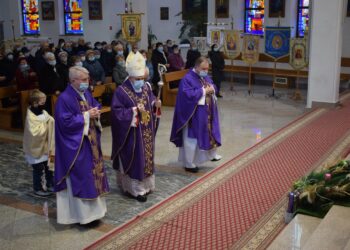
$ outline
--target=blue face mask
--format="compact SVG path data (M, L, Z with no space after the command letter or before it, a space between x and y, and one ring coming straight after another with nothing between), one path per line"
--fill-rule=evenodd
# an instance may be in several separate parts
M209 74L205 71L200 71L199 74L199 76L204 78L205 77Z
M117 51L117 55L122 56L123 55L123 51Z
M81 84L80 82L79 91L81 92L85 92L89 87L89 83L82 82Z
M137 91L141 89L144 85L144 80L135 80L135 82L133 84L134 89Z
M163 47L159 47L156 49L160 52L163 52Z

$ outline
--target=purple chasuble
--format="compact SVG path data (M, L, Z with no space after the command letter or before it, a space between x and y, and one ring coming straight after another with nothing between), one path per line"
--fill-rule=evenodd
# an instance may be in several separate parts
M108 184L103 162L100 139L101 133L95 125L94 120L90 118L90 124L88 136L83 136L84 126L84 117L82 113L94 107L101 107L99 103L94 99L89 91L85 91L84 95L86 100L85 102L73 87L69 85L64 92L60 94L55 107L55 142L56 146L55 151L55 191L58 192L67 188L66 181L66 177L70 177L72 188L73 196L85 199L94 199L105 193L109 192Z
M130 178L142 181L143 179L152 175L154 171L154 156L156 125L156 116L152 104L156 99L148 83L145 83L141 93L136 93L133 88L130 81L126 80L122 85L117 88L113 96L111 108L112 116L112 136L113 140L112 151L113 168L117 170L119 169L119 158L120 158L124 171ZM137 107L138 103L143 103L145 107L146 112L138 114L139 120L137 127L133 127L131 126L133 118L133 107Z
M181 81L179 87L176 102L170 140L172 142L178 147L183 147L183 137L182 132L184 127L188 125L188 137L197 139L199 149L204 150L210 150L221 145L221 139L217 106L213 96L206 96L206 100L205 105L198 105L199 100L203 97L203 87L210 85L216 88L212 81L208 76L204 78L199 77L191 68Z

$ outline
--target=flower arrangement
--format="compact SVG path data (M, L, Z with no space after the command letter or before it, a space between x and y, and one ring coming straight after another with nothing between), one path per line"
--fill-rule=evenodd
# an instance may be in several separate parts
M301 178L293 183L292 191L288 194L289 200L286 216L286 222L290 219L290 214L301 213L319 217L324 217L333 204L348 206L350 206L350 161L343 160L334 165L317 172L312 172L308 175Z

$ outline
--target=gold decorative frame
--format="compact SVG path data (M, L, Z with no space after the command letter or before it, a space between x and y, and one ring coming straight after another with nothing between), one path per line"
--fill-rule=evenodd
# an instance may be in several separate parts
M140 40L141 40L141 13L137 13L139 14L121 14L122 20L122 34L125 40L126 40L131 43L134 43Z

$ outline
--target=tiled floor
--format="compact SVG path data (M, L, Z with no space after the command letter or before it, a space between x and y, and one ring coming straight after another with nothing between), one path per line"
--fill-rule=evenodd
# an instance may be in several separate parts
M290 90L281 90L276 92L282 95L280 99L272 99L265 96L270 93L271 88L255 86L253 96L248 96L245 85L235 86L236 93L230 91L229 86L225 86L224 97L218 101L220 114L222 138L222 146L218 152L223 156L222 162L210 162L203 165L200 172L196 174L190 174L184 171L177 162L177 149L169 141L173 111L172 107L164 107L160 126L156 140L156 153L155 160L157 164L156 183L157 191L149 195L149 200L145 203L141 203L123 196L115 184L115 178L110 161L106 160L106 164L111 188L111 192L107 197L107 214L102 223L92 228L88 228L74 225L70 226L60 226L55 223L55 198L41 199L31 196L31 168L24 162L21 147L21 133L11 133L0 131L0 138L7 138L0 143L0 249L79 249L94 241L104 233L164 199L193 181L200 176L228 160L285 125L304 112L305 101L294 102L288 96L294 92ZM110 155L111 147L111 135L110 128L106 127L103 132L102 141L103 152L107 160Z

